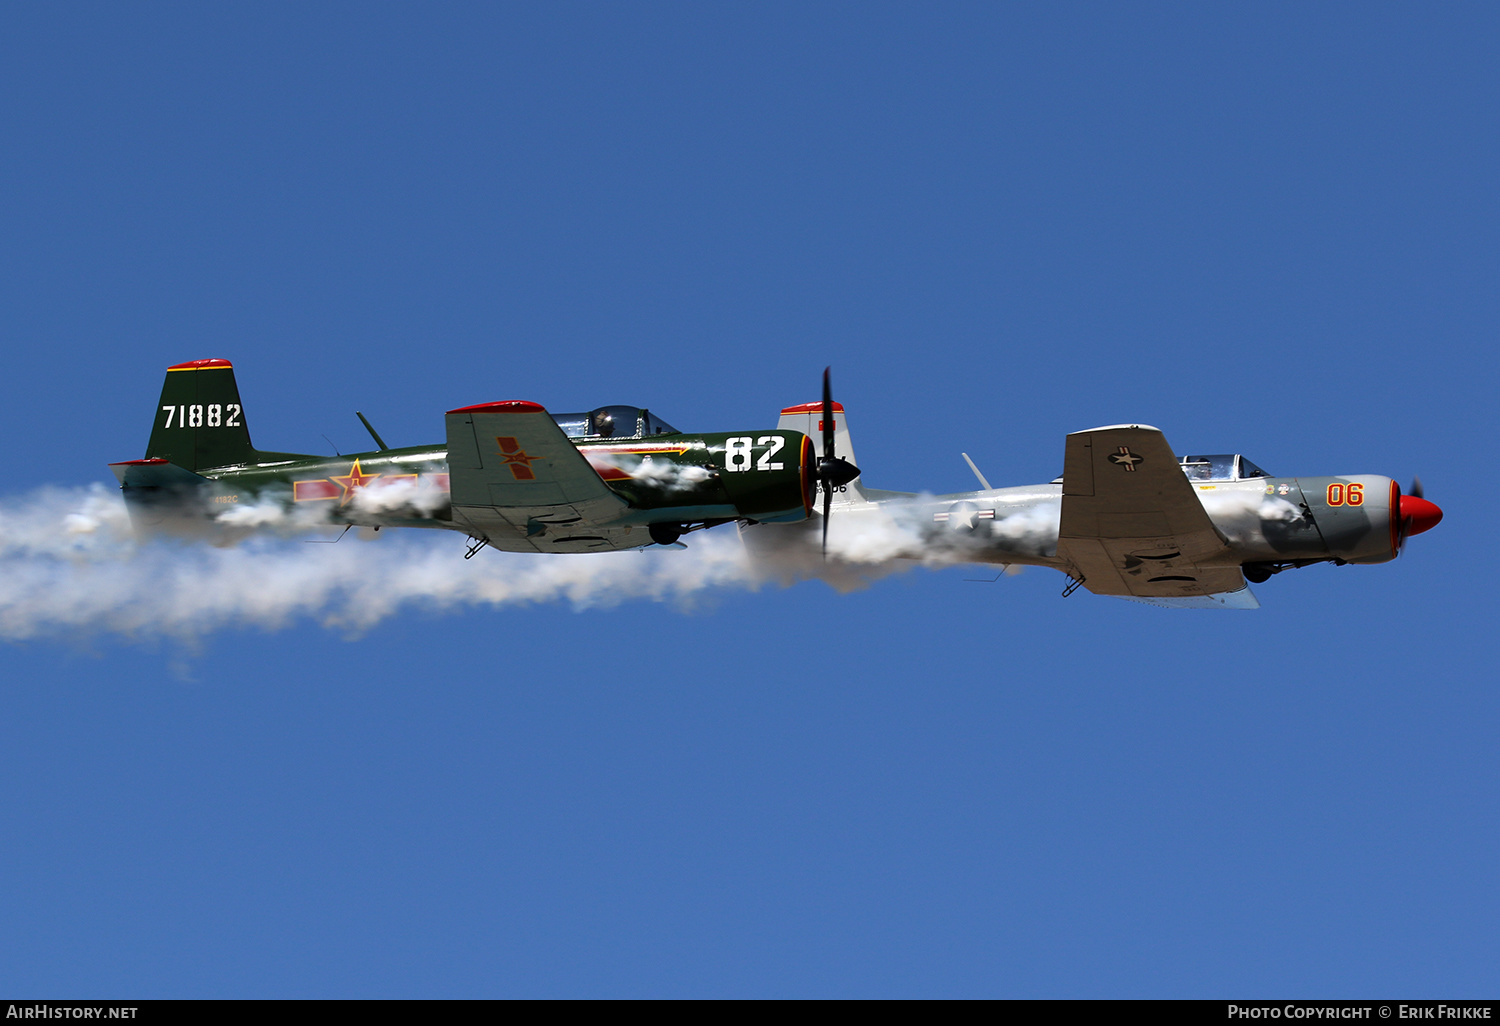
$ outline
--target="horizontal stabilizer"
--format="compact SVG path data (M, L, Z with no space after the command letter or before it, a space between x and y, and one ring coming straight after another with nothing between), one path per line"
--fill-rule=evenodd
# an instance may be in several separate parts
M195 535L208 529L208 523L203 518L210 480L164 459L150 458L111 464L111 469L119 480L132 523L137 530L148 532L161 531L184 536Z
M130 489L155 489L184 490L208 483L208 479L164 459L144 459L110 464L112 470L123 488Z

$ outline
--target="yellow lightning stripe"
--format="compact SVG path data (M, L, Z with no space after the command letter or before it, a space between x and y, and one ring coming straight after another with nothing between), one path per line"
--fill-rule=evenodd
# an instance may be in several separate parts
M581 451L590 452L605 452L621 454L640 454L644 455L659 454L682 454L690 451L691 446L625 446L603 445L587 445L579 447Z

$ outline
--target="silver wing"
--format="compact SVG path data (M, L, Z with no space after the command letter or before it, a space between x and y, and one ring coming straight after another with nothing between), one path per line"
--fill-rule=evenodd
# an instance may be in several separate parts
M1240 592L1248 587L1239 568L1229 560L1228 545L1209 518L1163 434L1153 426L1117 425L1068 434L1066 442L1058 555L1091 592L1143 599L1186 599Z

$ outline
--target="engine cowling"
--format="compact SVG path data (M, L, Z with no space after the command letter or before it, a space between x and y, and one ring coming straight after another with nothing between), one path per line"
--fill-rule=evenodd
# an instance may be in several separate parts
M1394 559L1399 552L1402 495L1398 484L1389 478L1372 474L1334 477L1300 478L1299 483L1329 556L1351 563L1379 563Z
M806 519L812 510L815 482L812 474L814 459L812 441L801 432L777 430L751 434L706 436L710 457L719 471L719 483L736 509L742 516L762 522L794 522Z

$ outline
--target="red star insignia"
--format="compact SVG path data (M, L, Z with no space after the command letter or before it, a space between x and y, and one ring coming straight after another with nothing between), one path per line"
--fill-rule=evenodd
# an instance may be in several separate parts
M518 441L515 437L507 436L497 436L496 441L507 466L509 466L514 477L518 480L535 480L535 472L530 468L530 463L543 458L530 456L521 449Z
M356 460L347 476L328 478L343 487L343 495L339 505L347 504L357 490L364 487L371 481L383 475L380 474L364 474L361 469L358 460Z

